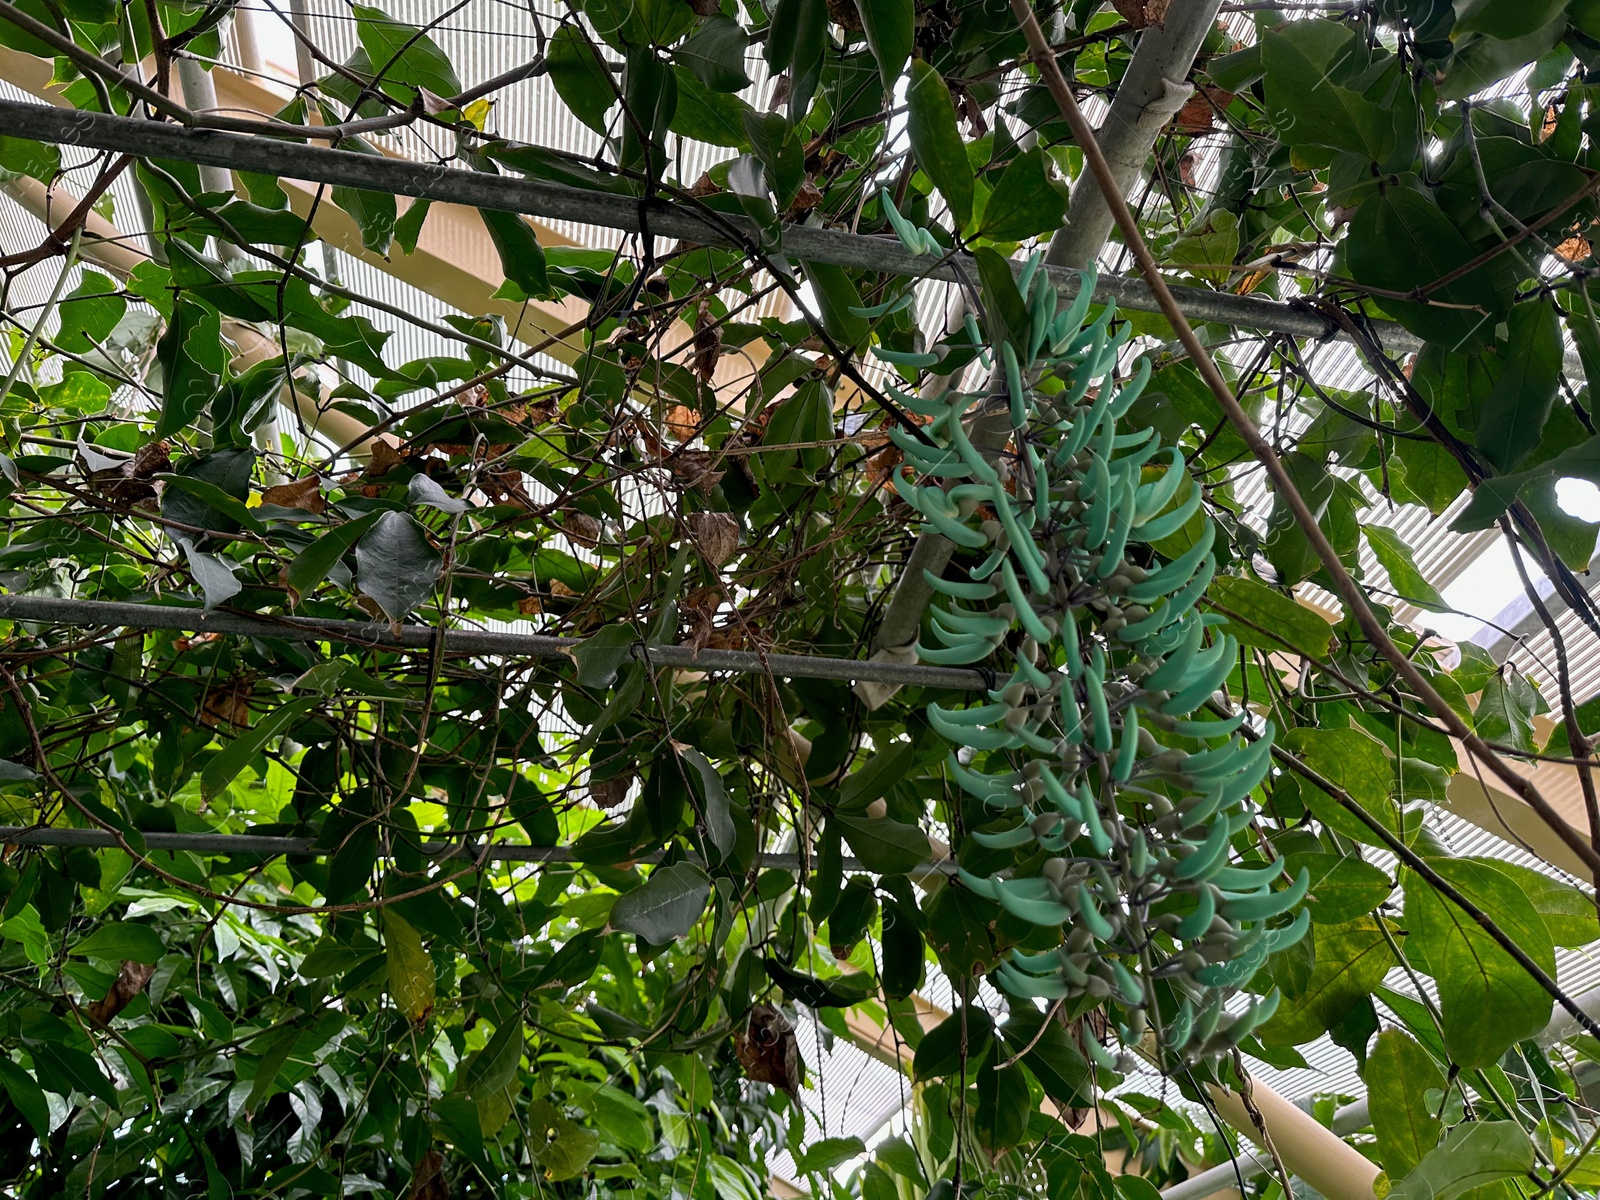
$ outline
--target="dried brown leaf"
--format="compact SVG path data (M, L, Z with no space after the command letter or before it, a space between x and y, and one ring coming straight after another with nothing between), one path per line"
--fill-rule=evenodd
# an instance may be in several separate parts
M780 1010L768 1004L759 1004L752 1009L746 1027L734 1035L734 1048L736 1057L747 1077L754 1081L766 1083L778 1088L797 1101L804 1082L804 1070L793 1026Z
M320 490L320 479L314 474L300 480L266 489L262 495L262 503L301 510L317 515L323 513L327 506Z
M720 567L737 553L739 538L739 528L737 520L729 514L716 512L696 512L690 514L686 521L692 538L704 559L713 566Z

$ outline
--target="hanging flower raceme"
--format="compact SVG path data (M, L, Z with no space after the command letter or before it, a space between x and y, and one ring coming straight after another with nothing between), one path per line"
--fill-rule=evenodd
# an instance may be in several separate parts
M1036 926L1065 929L1061 946L1041 953L1014 952L992 975L1012 995L1070 1001L1086 996L1105 1003L1124 1046L1136 1046L1150 1029L1172 1060L1190 1061L1225 1052L1271 1016L1280 998L1275 990L1230 1014L1224 1004L1274 953L1305 936L1309 912L1289 917L1308 891L1306 872L1281 890L1282 860L1245 866L1231 861L1230 842L1256 814L1250 795L1269 774L1273 727L1242 735L1245 711L1217 718L1207 705L1239 659L1237 643L1196 607L1216 570L1215 529L1178 447L1163 447L1154 429L1118 430L1151 375L1147 358L1119 389L1113 375L1130 330L1113 332L1110 304L1086 325L1095 280L1087 274L1072 306L1057 312L1057 291L1034 256L1019 277L1029 319L1025 336L993 334L1001 369L995 392L949 392L933 400L900 394L907 407L928 420L926 442L898 430L893 435L919 482L897 477L897 491L934 531L983 559L960 579L926 577L945 602L929 614L936 645L918 646L923 661L975 665L1002 650L1015 666L982 703L959 709L928 705L929 724L954 747L948 771L993 819L971 838L987 849L1022 851L1023 867L990 878L960 870L962 884ZM1010 445L992 460L974 446L964 423L975 413L1010 420ZM1086 1048L1100 1066L1117 1059L1085 1029ZM905 227L901 240L919 251L921 231Z

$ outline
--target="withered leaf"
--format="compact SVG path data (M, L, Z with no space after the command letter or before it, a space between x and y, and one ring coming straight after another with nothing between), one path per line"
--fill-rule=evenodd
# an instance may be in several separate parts
M739 538L739 528L737 520L729 514L716 512L696 512L689 514L686 520L692 539L702 556L710 565L720 567L737 553Z
M268 488L262 494L262 503L287 508L299 509L315 515L323 514L327 506L320 490L320 479L314 474L297 481Z
M746 1027L734 1035L735 1056L749 1079L774 1085L797 1101L804 1082L804 1070L793 1026L780 1010L769 1004L761 1004L753 1007Z

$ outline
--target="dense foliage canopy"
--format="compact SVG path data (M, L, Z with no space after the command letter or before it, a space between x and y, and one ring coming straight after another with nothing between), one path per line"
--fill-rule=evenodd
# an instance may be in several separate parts
M392 194L12 137L0 110L0 187L50 226L0 250L9 368L0 385L0 583L10 595L141 606L0 616L0 823L52 832L0 860L0 1190L19 1196L650 1196L756 1200L781 1149L812 1192L902 1200L967 1191L1140 1199L1229 1152L1203 1110L1260 1062L1290 1068L1324 1034L1356 1057L1371 1113L1356 1139L1399 1197L1576 1195L1600 1186L1584 1072L1595 1038L1546 1046L1560 949L1599 941L1600 813L1589 771L1600 708L1574 687L1566 641L1600 634L1585 582L1597 528L1560 505L1559 480L1600 477L1587 373L1600 363L1592 246L1600 9L1589 0L1394 0L1285 6L1078 0L1034 11L1091 117L1145 66L1170 83L1141 126L1138 228L1284 473L1263 489L1259 453L1148 300L1112 310L1089 278L1034 261L1089 211L1086 161L1009 5L991 0L598 0L528 8L531 61L471 89L441 46L463 7L341 8L355 34L338 56L300 27L311 71L268 124L203 98L236 12L230 3L2 0L0 64L49 60L53 100L72 108L448 162L454 171L557 183L605 200L707 213L720 242L568 237L496 207L478 211L505 276L479 309L430 316L340 282L339 255L399 273L460 210ZM1537 674L1425 633L1445 605L1392 516L1409 506L1506 540L1537 601L1554 648ZM975 664L980 674L857 696L849 674L664 667L652 646L867 660L913 545L933 531L958 541L919 637L925 663ZM1499 759L1549 759L1581 779L1592 829L1543 810L1582 881L1452 850L1432 813L1464 776L1517 806ZM820 1107L851 1102L816 1071L836 1038L905 1063L906 1126L878 1145L824 1135ZM784 233L800 223L869 235L958 282L783 256ZM500 136L495 97L558 113L569 140L540 146ZM447 633L478 627L580 638L559 652L462 649ZM242 633L179 631L137 613L162 606L262 617ZM1071 806L1041 813L1042 774L1080 761ZM1198 54L1160 48L1187 5L1203 15ZM962 420L991 393L1010 422L986 444ZM362 622L308 637L284 617ZM1225 768L1239 789L1193 815ZM298 838L291 850L208 835ZM1341 569L1377 613L1363 624Z

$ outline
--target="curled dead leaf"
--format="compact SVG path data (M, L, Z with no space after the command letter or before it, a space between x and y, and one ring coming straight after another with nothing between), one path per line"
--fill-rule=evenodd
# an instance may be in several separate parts
M692 408L682 405L673 405L666 411L664 423L667 431L671 436L680 441L690 440L696 435L699 425L699 414Z
M525 596L518 600L516 607L519 614L524 615L539 615L543 613L543 604L537 596Z
M549 582L549 590L552 597L561 598L577 598L580 594L558 579L554 579Z
M580 546L591 549L597 546L604 531L603 526L600 521L578 510L569 508L561 512L561 528L568 538Z
M632 773L597 781L590 781L589 794L591 801L601 808L608 809L615 808L626 800L634 778Z
M92 1021L100 1025L106 1025L142 992L155 972L155 965L126 960L121 963L120 971L105 996L87 1006L86 1011Z
M739 539L739 528L737 520L729 514L713 512L696 512L690 514L686 520L692 539L705 560L713 566L719 567L732 558L737 551Z
M262 494L262 503L287 508L299 509L318 516L325 511L327 504L320 491L320 479L314 474L297 481L268 488Z
M225 722L241 728L248 727L251 721L251 712L247 703L253 690L253 680L236 680L211 689L205 696L200 717L201 722L214 728Z
M778 1088L797 1101L804 1082L804 1069L792 1024L781 1011L769 1004L759 1004L752 1009L746 1027L735 1034L734 1047L736 1057L747 1077L754 1081L766 1083Z
M1578 263L1590 257L1593 251L1592 244L1584 237L1574 234L1564 240L1555 248L1555 252L1558 256L1571 263Z
M709 494L723 478L724 471L713 469L713 457L710 451L683 450L671 459L670 465L675 478L681 486Z

